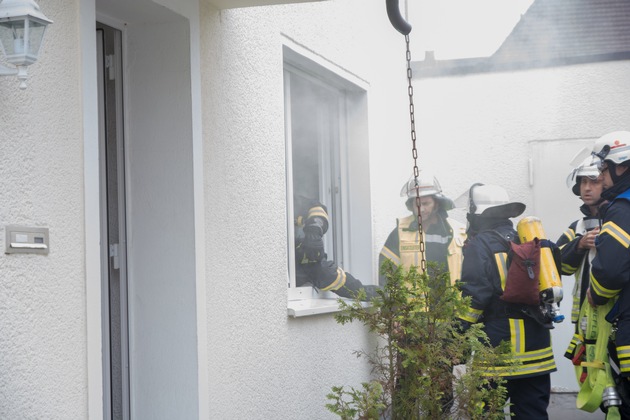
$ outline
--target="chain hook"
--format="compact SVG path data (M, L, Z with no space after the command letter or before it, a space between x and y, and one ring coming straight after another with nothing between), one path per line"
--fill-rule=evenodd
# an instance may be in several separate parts
M395 29L399 32L405 36L409 34L412 28L410 24L406 21L405 21L400 12L399 4L399 0L386 0L386 6L387 12L390 22Z
M415 117L414 110L411 61L410 42L409 34L412 28L410 24L402 17L399 6L399 0L386 0L386 7L389 20L393 27L399 32L405 36L408 86L409 106L411 129L412 153L414 164L413 170L416 193L415 203L417 208L417 216L421 267L422 273L426 273L426 264L424 235L422 223L421 208L421 201L419 191L419 181L418 154L416 144Z
M412 146L412 155L414 163L413 170L416 193L415 202L417 209L417 216L420 252L420 266L422 273L426 273L426 263L425 250L424 235L422 223L421 208L421 203L418 178L419 178L418 156L417 147L417 140L415 126L415 114L413 98L412 71L411 66L410 38L408 34L405 35L406 47L407 75L408 83L409 110L410 116L410 122Z

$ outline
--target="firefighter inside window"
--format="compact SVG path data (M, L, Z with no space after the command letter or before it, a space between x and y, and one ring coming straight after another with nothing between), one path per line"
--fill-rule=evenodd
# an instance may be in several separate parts
M295 255L296 261L296 286L301 287L309 284L321 291L332 291L341 297L354 299L362 288L365 292L364 300L369 301L375 294L377 286L373 285L365 285L351 274L345 271L332 260L328 260L325 252L323 236L328 231L329 220L326 206L313 199L297 195L294 200Z

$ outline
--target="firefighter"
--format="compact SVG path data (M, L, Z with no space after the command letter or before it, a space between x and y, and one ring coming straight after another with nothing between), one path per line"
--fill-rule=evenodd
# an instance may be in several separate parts
M425 261L437 263L435 269L439 271L448 268L452 284L459 279L461 270L462 249L465 239L465 226L458 222L448 217L447 211L453 209L453 202L442 194L441 186L435 177L422 172L418 178L418 189L416 189L416 180L413 175L403 186L400 195L406 198L406 208L413 213L404 218L397 220L397 227L391 232L382 249L379 258L379 267L383 266L384 260L391 260L396 267L402 265L406 270L412 266L420 267L422 257L420 249L418 222L418 208L415 197L420 197L420 211L425 249ZM448 413L453 406L452 375L452 365L448 363L443 363L443 374L446 379L440 382L446 384L442 390L443 395L441 401L443 413ZM383 287L387 278L381 273L379 284ZM432 267L428 267L430 279L438 278L432 272Z
M585 301L590 279L590 265L596 253L595 241L600 230L599 208L603 186L603 178L592 156L589 156L568 175L567 182L573 193L581 198L583 205L579 208L585 216L573 222L557 241L562 257L562 275L575 275L575 281L571 314L571 321L574 325L574 334L564 356L572 361L575 367L576 378L580 387L576 402L579 409L591 412L595 411L600 407L610 418L614 418L613 413L619 414L618 408L610 409L621 404L617 393L614 389L614 380L611 370L607 368L609 357L607 349L611 330L610 324L601 318L610 310L605 306L593 308Z
M571 223L568 228L560 237L556 243L561 250L562 260L562 275L575 275L575 285L573 291L573 298L571 314L571 323L577 324L580 309L585 299L589 282L590 270L590 262L595 254L595 239L599 233L600 228L599 209L603 187L602 176L590 155L579 166L572 170L567 179L567 184L575 195L580 197L583 203L579 209L585 216ZM564 356L572 360L578 339L577 330Z
M296 216L294 222L295 232L296 286L300 287L309 284L321 291L332 291L341 297L348 298L355 298L360 290L364 288L366 295L366 300L370 300L375 294L377 286L371 285L364 285L352 275L336 265L334 261L327 260L327 256L324 249L323 235L327 232L329 224L326 206L314 200L301 196L297 196L294 202L294 212Z
M602 221L602 227L596 242L596 254L591 264L590 286L587 292L588 301L595 306L602 305L617 297L617 303L607 318L612 320L616 330L610 352L611 357L615 363L613 373L616 378L617 388L622 398L621 414L623 418L630 418L630 386L628 382L630 375L630 204L630 131L615 131L601 137L594 143L593 152L603 177L604 190L602 194L603 203L599 210Z
M515 419L548 419L547 410L550 397L550 373L556 370L551 344L550 330L530 311L537 308L507 303L500 299L505 282L497 261L504 260L510 247L509 243L517 236L510 218L518 217L526 209L523 203L511 202L505 189L495 185L474 184L469 191L468 228L468 238L463 250L464 257L461 280L462 296L471 298L471 305L465 314L460 314L463 329L467 329L473 323L481 322L492 346L497 346L503 341L510 342L514 358L522 362L521 366L513 367L489 366L490 371L505 378L507 391L511 403L510 410Z
M464 225L449 217L447 211L453 209L453 201L443 195L441 187L437 179L432 175L421 173L418 179L418 188L420 200L420 211L425 247L425 258L427 262L435 262L444 268L448 268L452 284L460 278L462 255L462 247L466 238ZM391 261L397 266L401 265L407 269L412 266L420 267L421 259L418 224L418 207L416 203L416 178L412 176L403 186L400 195L406 198L406 208L413 213L406 217L397 220L397 226L389 235L381 251L379 258L379 268L386 259ZM379 282L381 286L385 284L386 278L382 274Z

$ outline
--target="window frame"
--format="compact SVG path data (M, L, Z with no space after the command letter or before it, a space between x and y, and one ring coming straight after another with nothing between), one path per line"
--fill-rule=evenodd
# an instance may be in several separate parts
M325 203L329 207L330 227L325 237L327 253L335 243L335 260L339 266L354 274L353 268L361 267L363 284L375 284L372 240L371 211L369 189L369 156L367 132L367 85L364 81L318 56L306 56L304 51L297 52L295 46L283 45L284 63L283 67L286 161L287 207L287 239L288 261L287 279L288 289L288 314L295 317L338 311L338 296L332 292L320 292L311 287L295 287L295 265L293 217L293 154L291 102L291 77L301 77L330 93L336 100L336 121L329 125L324 124L325 129L331 132L328 146L334 150L332 154L336 169L332 170L329 165L326 175L332 178L330 195L333 204ZM319 168L332 164L328 156L332 150L319 150ZM351 194L355 185L360 190L360 194ZM358 176L353 176L354 168L360 168ZM363 208L361 212L357 214L357 208ZM363 244L351 246L351 242ZM320 186L320 197L324 187Z

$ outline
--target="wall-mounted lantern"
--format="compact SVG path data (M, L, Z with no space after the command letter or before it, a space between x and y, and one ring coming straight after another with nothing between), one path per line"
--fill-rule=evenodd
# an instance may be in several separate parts
M38 57L40 47L42 43L46 26L52 22L41 12L39 7L34 0L0 0L0 48L7 62L15 66L15 69L0 65L0 76L16 75L20 83L20 89L26 89L27 66L34 63Z

